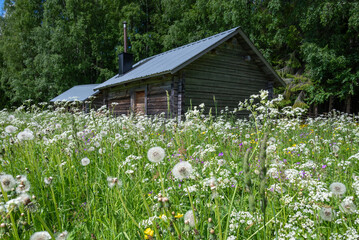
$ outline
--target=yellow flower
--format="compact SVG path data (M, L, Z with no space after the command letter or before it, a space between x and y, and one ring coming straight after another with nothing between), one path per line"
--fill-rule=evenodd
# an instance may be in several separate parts
M183 214L177 213L177 216L176 214L175 218L179 218L183 217Z
M163 219L165 220L166 219L166 215L164 214L158 217L161 219L165 218Z
M153 229L152 231L151 228L148 228L144 231L145 235L145 239L149 239L149 236L153 237L154 233Z

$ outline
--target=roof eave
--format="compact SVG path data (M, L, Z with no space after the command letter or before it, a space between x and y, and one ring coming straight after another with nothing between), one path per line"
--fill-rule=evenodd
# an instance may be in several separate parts
M102 89L113 87L124 84L139 80L143 79L152 78L150 77L155 77L163 75L170 73L172 72L170 71L165 71L163 72L162 72L150 75L140 77L136 78L130 79L129 80L117 83L110 84L99 88L94 88L94 90L104 90Z

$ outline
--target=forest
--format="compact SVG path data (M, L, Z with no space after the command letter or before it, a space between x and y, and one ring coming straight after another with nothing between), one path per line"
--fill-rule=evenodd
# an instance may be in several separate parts
M348 112L358 111L355 104L358 100L359 56L359 2L352 0L325 0L319 1L303 0L150 0L17 0L4 0L4 14L0 17L0 108L16 106L29 99L36 103L47 101L73 86L78 84L101 83L116 74L118 70L118 54L123 51L123 31L122 22L127 20L129 50L134 56L135 62L147 57L212 35L239 26L250 38L255 45L283 78L289 83L286 89L277 89L285 93L285 104L305 106L313 105L325 107L325 112L334 108Z

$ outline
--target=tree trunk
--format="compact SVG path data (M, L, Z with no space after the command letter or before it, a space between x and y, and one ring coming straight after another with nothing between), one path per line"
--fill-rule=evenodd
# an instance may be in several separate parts
M314 104L314 117L317 117L318 115L318 104Z
M346 113L350 113L351 109L351 95L348 95L346 99Z

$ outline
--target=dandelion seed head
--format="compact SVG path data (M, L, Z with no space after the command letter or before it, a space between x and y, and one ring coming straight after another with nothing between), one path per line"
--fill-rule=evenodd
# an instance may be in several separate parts
M356 205L353 202L353 197L347 197L341 202L340 207L340 209L342 212L352 214L350 213L355 213L357 209Z
M183 161L178 163L173 167L172 172L173 176L178 179L181 180L185 178L186 178L190 177L193 171L192 165L188 162L187 161Z
M68 233L69 232L65 231L59 234L58 235L56 238L56 240L66 240L68 237Z
M18 133L17 138L21 141L33 140L34 138L33 132L31 130L27 129L26 129L23 131Z
M17 180L18 186L16 188L16 193L20 194L23 193L28 192L30 189L30 183L27 179L27 177L23 175L19 175L18 177L17 175Z
M149 149L147 154L148 160L154 163L157 163L162 161L165 157L166 156L165 151L163 148L159 147L154 147Z
M0 175L0 180L2 187L5 192L9 192L10 191L16 186L16 182L12 175L8 174L3 174L5 175Z
M330 221L334 220L335 216L335 214L333 210L332 209L332 208L323 207L322 209L321 207L320 214L319 212L321 218L325 221Z
M331 184L330 187L329 187L332 193L337 196L343 195L346 191L346 188L344 184L339 182L335 182Z
M30 238L30 240L49 240L51 239L51 235L46 231L41 231L43 232L37 232L33 234Z
M107 180L109 188L112 188L116 186L121 187L122 185L122 181L117 178L113 177L108 177Z
M86 157L81 160L81 165L84 166L88 166L86 165L90 164L90 162L89 158Z
M29 205L31 202L31 198L28 194L24 193L20 194L17 198L18 204L21 204L25 206Z
M5 127L5 132L9 133L13 133L16 132L17 128L11 125L9 125Z
M184 222L189 224L192 227L196 226L195 225L194 215L192 210L190 210L186 212L184 216Z

